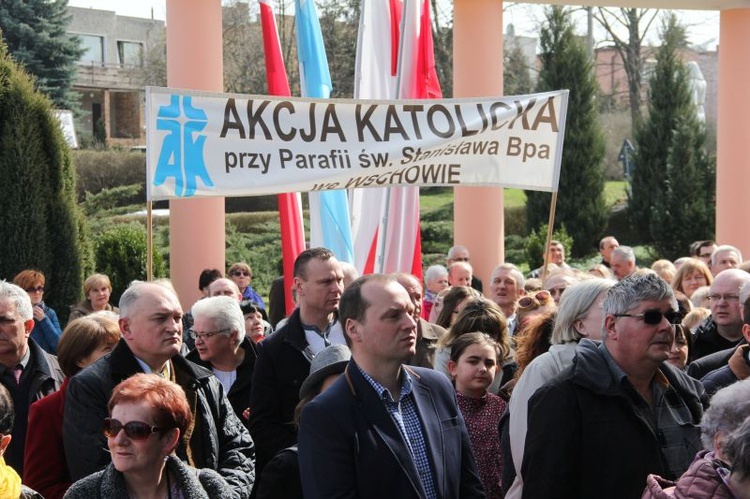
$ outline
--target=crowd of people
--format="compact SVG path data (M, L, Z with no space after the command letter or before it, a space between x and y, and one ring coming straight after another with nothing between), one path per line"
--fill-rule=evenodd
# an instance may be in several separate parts
M109 277L97 273L84 280L83 301L72 306L64 331L56 312L44 303L45 277L39 270L22 270L10 282L0 281L0 497L277 498L383 497L412 498L750 498L750 267L737 248L708 241L694 242L686 257L638 268L634 251L609 235L600 242L601 261L584 270L567 264L562 242L550 242L545 264L525 275L513 263L499 262L486 285L474 275L468 248L451 247L444 263L426 268L423 281L409 273L359 275L326 248L307 249L295 259L293 281L294 311L287 316L277 296L283 296L283 280L276 279L268 306L252 286L252 268L242 261L226 269L204 269L197 281L203 297L184 311L169 280L130 283L115 308Z

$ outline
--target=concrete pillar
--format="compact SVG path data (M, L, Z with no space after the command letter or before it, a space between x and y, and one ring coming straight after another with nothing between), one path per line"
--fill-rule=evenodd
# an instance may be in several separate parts
M734 245L742 251L745 259L750 258L750 232L746 215L750 209L750 101L747 97L747 90L750 74L750 8L725 10L720 15L719 80L718 99L716 237L717 243Z
M222 13L220 0L166 0L167 48L167 82L170 87L219 92L223 91L222 34ZM225 220L224 197L200 199L170 200L170 260L171 278L185 311L199 298L198 277L203 268L217 268L225 272Z
M103 90L102 109L102 119L105 126L105 143L109 145L113 145L112 134L112 128L111 117L112 115L110 107L111 107L111 94L109 89ZM96 123L94 123L94 130L96 130Z
M503 4L501 0L454 0L454 29L453 38L454 61L453 65L454 85L454 97L475 97L498 96L503 94L503 33L502 10ZM502 188L456 187L454 191L454 243L466 246L471 252L475 275L484 281L487 289L492 269L504 259L504 212Z

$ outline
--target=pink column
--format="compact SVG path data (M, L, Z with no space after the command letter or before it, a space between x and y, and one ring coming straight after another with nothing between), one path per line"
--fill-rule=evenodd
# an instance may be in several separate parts
M502 0L454 0L454 37L453 41L454 59L453 68L455 97L471 97L500 96L503 92L503 47ZM504 259L504 212L502 188L456 187L454 191L454 242L470 249L475 274L485 282L485 288L489 286L488 282L492 269Z
M738 247L743 253L745 259L750 258L750 231L748 227L747 214L750 210L750 168L748 164L750 156L750 99L746 96L750 77L750 8L721 11L720 19L719 78L717 142L717 176L716 239L719 244L730 244Z
M222 13L220 0L166 0L167 43L167 80L170 87L219 92L223 91L222 34ZM186 311L199 298L198 279L200 272L205 268L217 268L225 272L225 221L224 198L170 200L170 260L171 278L180 298L183 307Z

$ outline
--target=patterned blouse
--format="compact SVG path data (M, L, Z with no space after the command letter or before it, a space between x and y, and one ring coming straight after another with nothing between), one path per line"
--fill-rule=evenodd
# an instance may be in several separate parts
M457 393L458 405L465 421L480 478L488 499L501 498L502 459L498 426L500 418L506 409L506 402L496 395L489 393L480 398L473 398Z

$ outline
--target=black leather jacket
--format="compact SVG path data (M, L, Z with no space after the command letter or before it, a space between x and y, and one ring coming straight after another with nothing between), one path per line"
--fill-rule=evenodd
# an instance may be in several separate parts
M177 381L184 389L197 422L191 441L195 467L214 469L232 486L234 497L249 498L254 482L255 447L248 432L234 413L218 380L207 370L185 359L179 354L171 359ZM102 469L110 462L106 439L102 432L102 423L107 414L107 404L113 389L118 383L132 375L143 371L124 339L120 341L113 352L80 372L70 380L65 403L63 433L66 457L73 482ZM182 441L177 450L178 456L184 460L186 456Z

